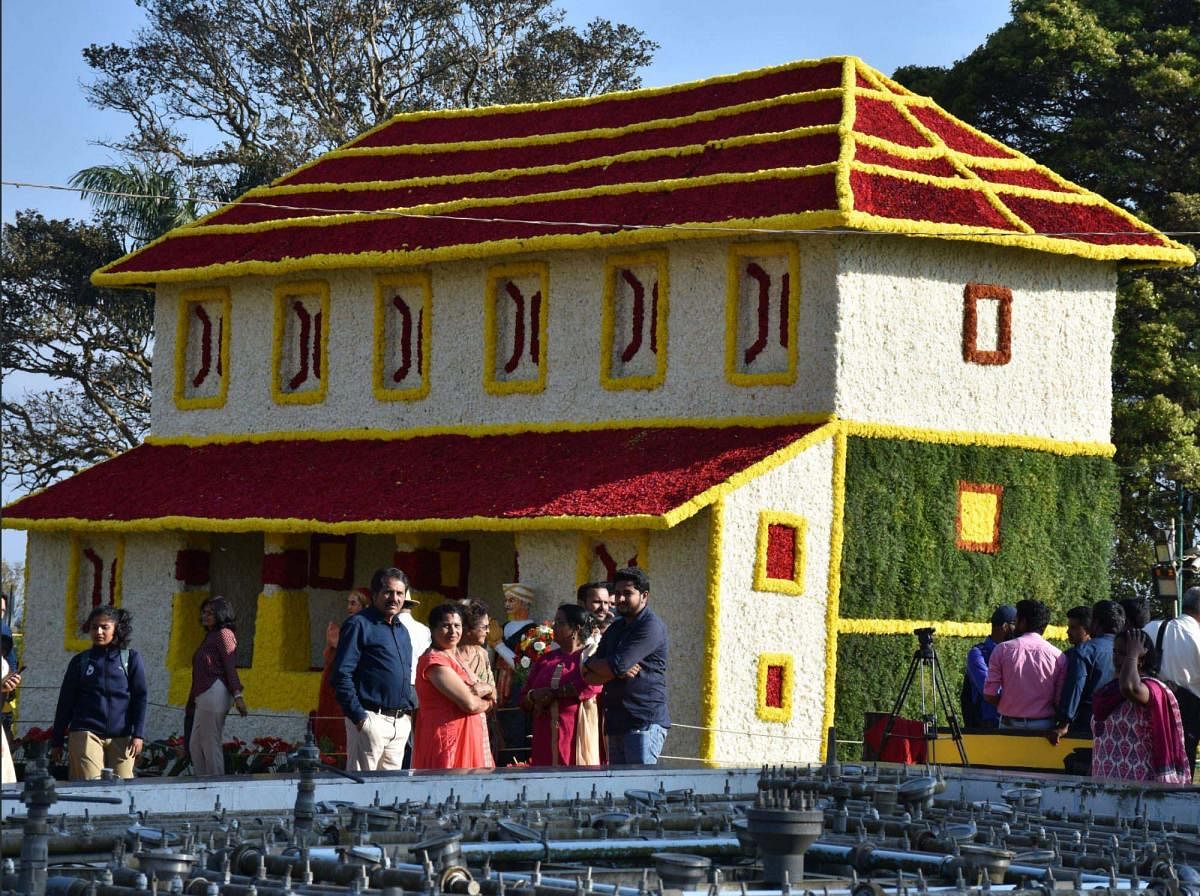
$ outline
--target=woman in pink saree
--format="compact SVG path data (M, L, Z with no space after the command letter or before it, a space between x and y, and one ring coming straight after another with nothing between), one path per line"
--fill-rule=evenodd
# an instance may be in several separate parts
M1093 776L1186 785L1192 781L1184 746L1183 729L1177 702L1171 690L1150 675L1157 665L1153 643L1140 629L1128 629L1114 638L1112 659L1117 678L1096 691L1093 697Z
M595 624L594 617L576 604L564 604L559 607L554 620L554 636L559 648L542 656L533 667L521 695L521 706L533 714L533 734L530 764L540 766L564 766L598 763L599 733L594 724L595 713L581 712L581 707L593 706L602 688L583 681L581 674L581 651Z

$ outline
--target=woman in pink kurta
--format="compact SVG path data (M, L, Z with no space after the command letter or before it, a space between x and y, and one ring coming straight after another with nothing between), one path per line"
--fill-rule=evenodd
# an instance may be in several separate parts
M1181 718L1175 697L1165 685L1148 675L1156 666L1153 643L1140 629L1119 633L1114 640L1112 661L1118 677L1096 691L1093 697L1093 730L1094 734L1092 776L1186 785L1192 781L1185 751Z
M444 603L432 609L429 618L433 646L420 657L417 665L416 686L418 704L413 733L412 768L417 769L456 768L492 768L493 764L478 718L493 705L495 697L494 687L479 681L454 657L462 634L462 610L458 604Z
M581 704L597 698L603 688L585 683L581 675L581 651L595 624L594 618L576 604L564 604L559 607L554 620L554 636L559 649L543 655L533 667L521 695L522 707L533 713L533 733L530 765L565 766L582 764L580 742L596 741L592 733L577 730Z

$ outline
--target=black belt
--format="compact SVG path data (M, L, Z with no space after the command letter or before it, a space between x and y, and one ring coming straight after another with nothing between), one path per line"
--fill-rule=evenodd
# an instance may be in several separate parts
M362 705L365 710L381 715L397 719L406 716L411 715L413 710L410 708L394 708L384 707L377 704L363 702Z
M1047 720L1053 721L1055 717L1037 717L1031 718L1002 715L1000 719L1023 723L1048 721Z

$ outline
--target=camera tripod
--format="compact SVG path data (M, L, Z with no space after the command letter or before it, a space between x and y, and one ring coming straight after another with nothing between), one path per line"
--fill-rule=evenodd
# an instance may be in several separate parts
M910 662L905 678L887 719L879 749L882 756L901 710L910 693L914 681L920 673L920 705L924 739L927 743L927 762L936 762L935 742L939 739L937 720L936 704L939 699L963 767L969 765L960 725L933 641L934 628L921 628L914 630L919 645ZM931 689L930 701L933 705L927 706L927 694Z

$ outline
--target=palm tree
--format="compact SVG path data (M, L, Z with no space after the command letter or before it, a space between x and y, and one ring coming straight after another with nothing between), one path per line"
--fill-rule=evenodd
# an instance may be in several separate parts
M69 179L70 186L80 189L82 197L89 200L98 211L107 215L123 236L128 251L138 248L176 227L192 222L199 216L200 201L188 195L186 187L176 169L160 170L129 163L122 166L99 165L83 169Z

